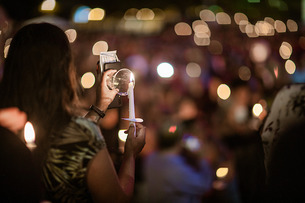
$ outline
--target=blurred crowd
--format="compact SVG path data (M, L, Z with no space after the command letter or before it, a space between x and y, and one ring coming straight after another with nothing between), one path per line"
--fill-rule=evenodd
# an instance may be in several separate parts
M305 66L303 54L305 46L302 40L304 27L300 22L298 32L276 33L272 36L249 38L245 33L241 33L237 25L233 23L229 25L219 25L212 23L210 28L212 33L210 46L199 46L194 43L193 36L177 36L174 30L174 24L167 24L159 34L146 35L78 30L77 40L71 44L74 56L74 62L78 72L79 80L85 72L94 72L100 56L92 55L92 47L96 41L102 40L107 42L110 50L117 50L117 54L123 66L132 70L135 75L135 105L136 117L142 118L147 129L146 145L138 158L136 174L136 182L134 202L144 202L150 192L145 191L149 179L147 175L147 167L153 167L151 161L147 166L147 161L151 155L162 150L159 139L163 135L160 131L169 123L176 123L183 124L182 136L180 141L185 141L182 137L187 135L196 137L200 147L194 152L197 158L206 160L209 166L208 173L211 179L210 186L206 186L201 201L206 202L258 202L265 191L265 173L263 144L260 131L277 93L286 85L305 82L304 71ZM123 107L108 110L106 116L99 123L115 165L119 168L122 151L122 142L118 137L119 130L127 128L129 123L120 119L128 117L128 101L127 97L122 97ZM285 71L285 60L279 56L279 48L284 41L288 42L294 47L290 58L296 64L296 72L291 75ZM269 53L265 61L257 62L251 56L251 46L256 43L265 43ZM174 68L174 75L170 78L162 78L157 74L156 67L163 62L169 62ZM93 102L96 86L89 89L81 89L80 93L84 106L89 106ZM201 73L199 77L190 77L186 72L186 67L191 61L200 65ZM231 93L230 97L223 101L216 92L220 84L226 84L230 87ZM241 78L240 68L245 66L251 71L248 79ZM253 106L258 103L262 104L263 110L258 116L252 113ZM217 174L218 169L224 168L228 170L223 176ZM213 46L216 40L222 46ZM3 49L5 42L1 43Z

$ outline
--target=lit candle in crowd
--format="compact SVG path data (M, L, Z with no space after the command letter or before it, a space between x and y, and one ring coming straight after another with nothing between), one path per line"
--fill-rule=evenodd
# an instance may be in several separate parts
M129 107L129 117L130 125L133 125L135 128L135 113L134 96L134 83L132 82L130 82L128 87L128 91ZM136 130L135 133L136 135Z
M35 149L36 148L35 139L35 133L32 123L28 121L25 125L24 130L24 137L26 144L27 147L31 150Z

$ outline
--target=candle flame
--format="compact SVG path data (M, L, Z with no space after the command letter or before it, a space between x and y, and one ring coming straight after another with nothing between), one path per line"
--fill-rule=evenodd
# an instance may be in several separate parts
M25 125L24 130L24 136L25 140L27 143L31 143L35 142L35 132L32 124L30 124L32 123L28 121Z
M134 83L135 80L134 75L131 71L130 76L130 83Z

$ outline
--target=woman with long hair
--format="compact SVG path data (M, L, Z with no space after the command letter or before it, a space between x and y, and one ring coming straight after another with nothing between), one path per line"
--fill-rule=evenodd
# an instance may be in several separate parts
M77 97L78 85L69 42L63 30L54 25L46 23L25 25L14 36L5 62L3 76L0 89L1 100L0 107L16 107L25 112L35 128L37 136L37 144L36 153L40 164L47 199L53 202L101 202L122 202L129 201L133 195L135 164L135 157L142 149L145 143L145 127L138 123L136 129L130 127L120 170L117 174L107 150L105 141L98 126L94 123L102 116L101 112L105 112L117 93L117 90L109 90L106 84L106 77L113 73L113 71L104 72L97 93L96 104L89 112L85 119L81 114L79 103ZM138 133L133 136L134 129Z

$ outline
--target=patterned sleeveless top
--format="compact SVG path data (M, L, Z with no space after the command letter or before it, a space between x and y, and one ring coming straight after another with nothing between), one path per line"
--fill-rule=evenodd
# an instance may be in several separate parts
M72 119L68 126L60 134L52 133L51 146L47 154L47 157L43 166L43 179L47 194L52 202L92 202L92 200L87 186L86 177L87 166L89 162L97 153L97 152L107 146L98 126L85 118L78 117Z

